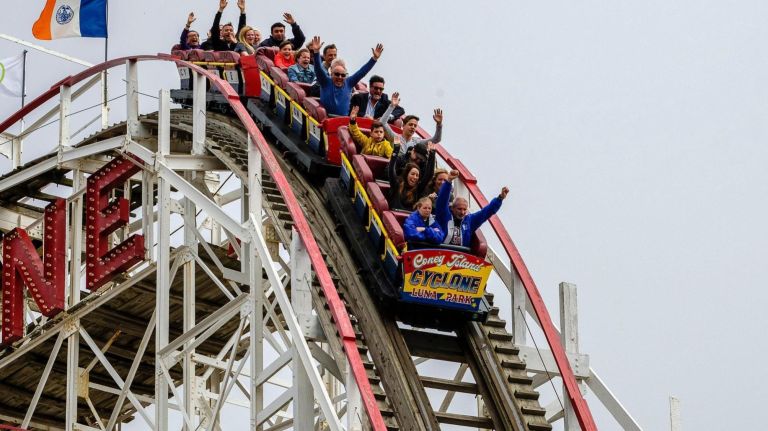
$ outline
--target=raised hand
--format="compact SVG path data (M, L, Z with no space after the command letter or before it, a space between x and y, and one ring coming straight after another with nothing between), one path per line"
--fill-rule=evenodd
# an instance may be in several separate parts
M353 106L349 115L351 120L357 119L356 118L359 111L359 106L355 105L356 106Z
M435 200L437 197L437 193L434 192L430 194L429 193L428 197L433 200Z
M219 12L221 12L226 8L228 4L228 0L219 0Z
M400 98L399 92L395 92L392 94L391 103L394 107L395 107L399 106Z
M383 45L380 43L378 43L375 48L372 48L372 55L375 60L378 60L380 57L383 51Z
M189 27L196 19L194 12L190 12L188 16L186 27Z
M451 181L458 177L459 175L459 171L454 169L449 172L448 179Z
M500 194L499 193L499 198L503 200L504 199L505 199L509 191L508 187L504 186L506 187L503 187Z
M427 141L427 147L428 151L434 151L435 149L436 144L431 141Z
M307 44L307 48L311 51L313 52L317 52L319 51L322 44L321 40L319 36L314 36L311 41Z
M433 118L436 123L437 124L441 124L443 120L443 113L442 109L438 108L434 109Z
M283 15L284 21L285 22L290 25L292 25L296 22L291 13L287 12L286 11Z
M244 13L245 13L245 0L238 0L237 3L237 5L240 10L241 14Z

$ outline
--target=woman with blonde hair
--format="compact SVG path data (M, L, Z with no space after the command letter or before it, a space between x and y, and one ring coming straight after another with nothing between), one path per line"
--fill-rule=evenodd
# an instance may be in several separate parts
M256 47L261 42L261 35L258 29L249 26L245 26L239 31L238 38L239 43L235 47L235 51L242 55L254 55Z

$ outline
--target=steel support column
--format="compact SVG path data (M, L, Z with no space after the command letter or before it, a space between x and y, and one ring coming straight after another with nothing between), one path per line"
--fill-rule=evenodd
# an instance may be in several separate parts
M579 349L578 330L577 300L576 285L564 282L559 284L560 314L561 338L566 354L578 354ZM567 397L564 397L564 431L580 431L581 429L572 405ZM567 391L563 386L563 394ZM579 381L580 388L584 385Z
M264 396L263 387L257 383L257 378L262 372L264 368L264 357L263 353L264 341L263 329L264 325L264 287L262 275L262 263L254 240L248 242L247 252L242 253L243 270L249 274L251 312L250 317L250 371L251 377L250 398L251 430L263 430L258 421L258 413L264 409ZM262 161L260 152L248 136L248 169L247 198L244 194L241 202L242 208L242 221L246 222L250 219L261 220L262 207L261 192Z
M310 332L312 323L311 263L306 249L297 233L294 230L290 247L291 302L304 337ZM294 428L300 430L314 428L314 398L311 383L307 374L303 367L295 366L293 370L293 381L294 399L293 406ZM294 345L293 352L293 360L297 365L301 360L299 354Z
M156 342L155 355L155 428L159 431L164 431L168 429L168 385L163 374L162 365L163 359L159 353L169 343L170 274L170 213L171 205L170 186L169 181L158 175L158 237L156 283L156 327L155 338ZM159 95L158 136L158 145L157 160L162 160L170 151L170 95L168 90L160 90Z

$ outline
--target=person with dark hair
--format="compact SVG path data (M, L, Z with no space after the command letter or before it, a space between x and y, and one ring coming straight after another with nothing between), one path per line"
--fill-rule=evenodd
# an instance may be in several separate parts
M428 173L428 177L424 180L430 181L434 173L436 166L436 157L432 142L421 142L411 148L404 154L399 153L399 148L393 154L392 160L394 161L396 175L400 175L405 166L409 163L416 164L422 173ZM395 142L401 139L395 135ZM386 124L384 126L386 130Z
M403 229L404 239L409 242L415 241L424 243L441 244L445 235L432 213L432 202L430 198L425 197L418 200L415 206L415 211L408 216L403 225Z
M285 40L279 44L279 52L275 55L274 59L274 63L277 67L284 68L288 68L296 63L292 44L289 40Z
M387 117L383 117L390 105L390 101L386 93L384 93L385 82L384 78L378 75L372 75L369 80L369 92L361 92L353 95L351 99L351 106L357 106L360 112L364 112L366 117L379 119L383 122L390 122L395 120L404 114L404 109L398 106L393 109Z
M188 16L187 22L184 28L181 33L179 42L178 49L182 50L199 49L200 47L200 40L198 32L190 29L191 25L196 19L194 12L190 12Z
M220 26L220 22L222 13L228 4L228 0L219 0L219 7L214 19L210 32L210 39L206 42L210 42L210 48L215 51L234 51L237 44L236 34L240 32L246 25L245 0L238 0L237 5L240 10L240 14L237 33L236 33L232 24L228 23Z
M286 12L283 14L284 22L290 25L294 37L290 39L285 39L285 26L282 22L277 22L272 25L270 29L271 35L260 43L258 47L279 47L282 42L286 40L290 41L293 47L302 47L306 39L305 36L300 27L296 22L291 13Z
M396 172L396 161L398 149L396 145L391 158L387 169L390 185L388 201L390 209L401 209L410 210L419 198L425 196L425 189L434 172L434 163L429 163L424 171L421 169L418 164L409 162L405 164L399 173Z
M324 47L322 53L322 62L323 68L331 73L331 69L333 60L337 58L337 48L335 44L329 44Z
M328 115L335 116L344 116L349 114L350 110L350 98L353 90L358 82L373 68L383 51L383 45L379 43L372 50L372 56L367 63L356 72L348 77L346 67L340 64L334 64L331 72L333 77L329 76L328 72L323 69L319 51L322 44L319 36L314 36L308 47L313 53L313 59L315 72L320 89L320 100Z
M436 124L435 133L433 137L428 139L422 138L416 134L418 127L419 119L416 115L408 114L403 119L401 155L404 155L410 148L419 143L429 141L435 144L440 143L442 137L443 111L439 108L434 109L433 118ZM387 110L382 116L389 118L400 103L399 93L394 93L390 104ZM387 123L385 123L386 138L393 141L395 133Z
M502 188L500 194L496 197L486 206L477 212L468 214L468 201L462 197L456 197L450 205L449 200L452 188L451 181L458 176L458 172L452 171L449 176L449 180L444 182L439 191L435 204L434 217L445 235L442 243L447 244L467 247L471 246L471 238L475 231L501 208L502 202L506 197L509 191L507 187Z
M437 198L440 189L442 185L445 181L451 180L457 176L459 171L455 170L448 171L447 169L439 168L434 171L432 179L427 186L426 192L431 194L428 195L434 202ZM449 203L453 200L452 192L449 198Z
M309 84L315 83L316 76L313 68L310 63L310 54L309 50L305 48L301 48L295 53L296 63L288 68L287 74L290 82L299 82Z
M392 144L388 141L384 139L384 131L383 124L378 121L374 121L371 127L370 137L364 135L360 130L356 122L358 110L358 106L353 106L350 116L349 132L354 142L361 146L361 154L377 156L390 158L392 154L393 150Z

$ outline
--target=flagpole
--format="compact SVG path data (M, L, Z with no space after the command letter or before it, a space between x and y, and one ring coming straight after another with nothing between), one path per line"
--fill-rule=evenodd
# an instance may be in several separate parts
M20 122L20 130L19 137L13 140L12 141L11 150L12 152L11 157L13 170L17 168L21 165L21 157L23 142L23 138L25 130L25 121L23 116ZM22 57L22 81L21 104L21 108L23 109L25 105L26 87L26 61L28 50L24 49Z
M108 126L108 113L109 109L108 104L107 73L105 70L102 74L102 115L101 113L102 130ZM108 29L109 19L109 4L108 0L105 0L105 4L106 12L105 10L107 32L105 37L104 50L104 62L108 61L108 37L109 33Z
M26 88L26 61L28 50L23 50L22 74L22 87L21 104L21 108L24 108L25 104ZM23 117L22 119L22 129L23 127Z

